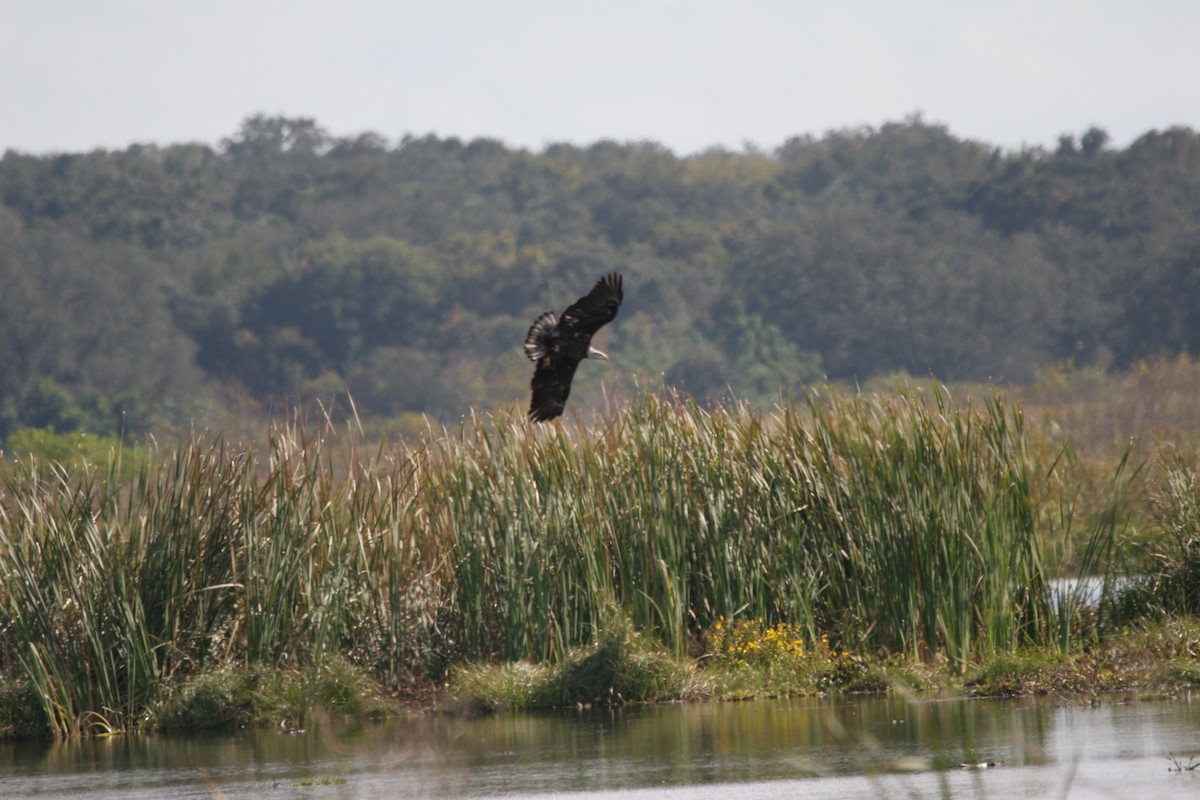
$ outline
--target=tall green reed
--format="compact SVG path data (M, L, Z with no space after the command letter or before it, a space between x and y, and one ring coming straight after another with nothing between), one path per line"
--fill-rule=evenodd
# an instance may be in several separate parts
M124 727L134 719L172 657L167 640L155 634L156 610L137 588L136 539L122 539L109 513L117 500L95 470L86 469L75 476L57 468L44 476L32 467L27 475L29 492L18 493L0 517L3 528L3 627L11 642L10 656L38 691L51 729L60 736L86 730L110 730Z
M587 424L530 425L516 416L472 417L454 431L433 432L417 447L382 445L372 454L354 432L293 424L275 429L262 447L235 447L199 436L143 461L131 479L112 469L51 470L32 462L10 467L0 499L0 666L34 682L57 734L132 727L180 678L228 663L301 665L341 653L392 684L437 677L451 662L559 658L626 620L677 653L693 651L718 616L798 623L814 641L824 632L843 646L948 658L956 667L1020 645L1060 641L1041 553L1040 466L1032 453L1020 409L997 399L957 405L938 387L886 395L810 394L763 417L737 408L705 409L684 398L649 396Z
M957 406L936 386L927 394L910 390L884 397L808 398L807 415L787 413L783 436L786 456L797 477L795 489L803 499L804 512L790 517L791 535L805 542L808 569L829 577L820 599L820 616L855 643L925 657L941 652L960 668L972 658L1043 638L1048 598L1037 527L1037 485L1020 411L992 398L982 406Z
M55 735L134 728L150 704L170 688L173 679L226 663L302 664L346 652L390 679L408 673L417 656L427 611L420 598L429 594L433 575L409 556L414 533L403 519L406 465L380 461L376 472L340 470L321 441L305 441L296 429L276 431L261 462L252 448L233 449L198 437L171 452L159 454L130 480L115 479L115 469L47 470L33 462L9 466L0 503L0 628L5 634L1 656L8 672L29 679L41 698Z
M687 400L648 398L590 431L562 426L531 430L521 424L473 424L446 441L445 469L430 472L427 501L444 497L441 524L454 532L456 604L469 651L481 657L550 657L592 635L599 598L611 597L636 623L682 653L718 615L748 615L802 622L815 637L821 627L845 642L926 657L941 652L959 667L998 650L1046 640L1051 609L1038 535L1038 473L1030 458L1021 412L998 399L960 407L936 389L887 397L812 395L765 418L723 410L704 410Z

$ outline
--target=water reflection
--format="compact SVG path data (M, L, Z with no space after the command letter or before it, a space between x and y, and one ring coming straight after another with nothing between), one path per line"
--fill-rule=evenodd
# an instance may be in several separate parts
M1171 752L1184 761L1200 752L1200 713L1191 702L1075 704L1043 699L1000 700L928 699L913 701L897 696L680 705L465 719L435 716L376 726L319 726L301 736L258 731L233 735L124 737L63 744L11 744L0 746L0 797L193 798L280 797L362 798L563 795L602 797L619 790L627 800L642 796L735 797L804 796L876 796L886 787L912 797L971 796L1048 796L1099 797L1183 796L1200 793L1200 773L1169 773ZM959 763L1005 762L995 770L957 770Z
M504 716L472 723L461 734L470 772L483 786L498 787L501 791L584 790L600 785L613 788L679 784L730 783L769 779L851 774L917 767L932 768L969 761L1037 762L1042 760L1050 707L1043 703L956 701L907 702L901 698L864 698L838 701L775 701L656 707L579 713L569 725L548 724L546 717Z

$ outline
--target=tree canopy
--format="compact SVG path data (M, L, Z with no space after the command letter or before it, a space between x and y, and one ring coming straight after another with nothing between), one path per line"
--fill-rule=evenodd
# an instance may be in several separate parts
M1200 135L1186 127L1149 132L1121 150L1099 128L1062 136L1056 149L1003 152L919 119L791 139L772 152L714 150L682 158L652 142L555 144L533 153L493 140L406 136L394 143L376 134L332 138L315 120L255 116L217 148L199 144L137 145L123 150L37 156L8 151L0 162L0 439L22 425L140 433L162 424L192 424L243 401L263 410L349 392L363 415L380 418L431 411L445 418L523 401L529 383L520 343L532 318L571 299L609 270L626 275L626 303L620 322L599 334L613 361L607 369L581 370L575 381L630 392L667 383L698 395L767 400L819 376L858 381L898 371L950 380L1024 381L1053 361L1121 367L1141 359L1200 350Z

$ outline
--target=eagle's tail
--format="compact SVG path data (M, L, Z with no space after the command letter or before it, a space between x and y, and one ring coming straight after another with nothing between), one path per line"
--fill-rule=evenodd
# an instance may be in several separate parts
M539 316L532 324L524 340L524 349L527 356L531 361L537 362L547 354L549 346L558 333L558 320L554 312L546 312Z

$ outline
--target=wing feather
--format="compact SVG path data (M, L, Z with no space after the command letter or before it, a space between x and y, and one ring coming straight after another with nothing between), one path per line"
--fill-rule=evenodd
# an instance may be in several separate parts
M576 336L584 335L590 338L599 328L613 320L616 316L623 298L622 276L617 273L610 273L600 280L587 295L579 298L563 312L559 319L560 328L566 333Z

